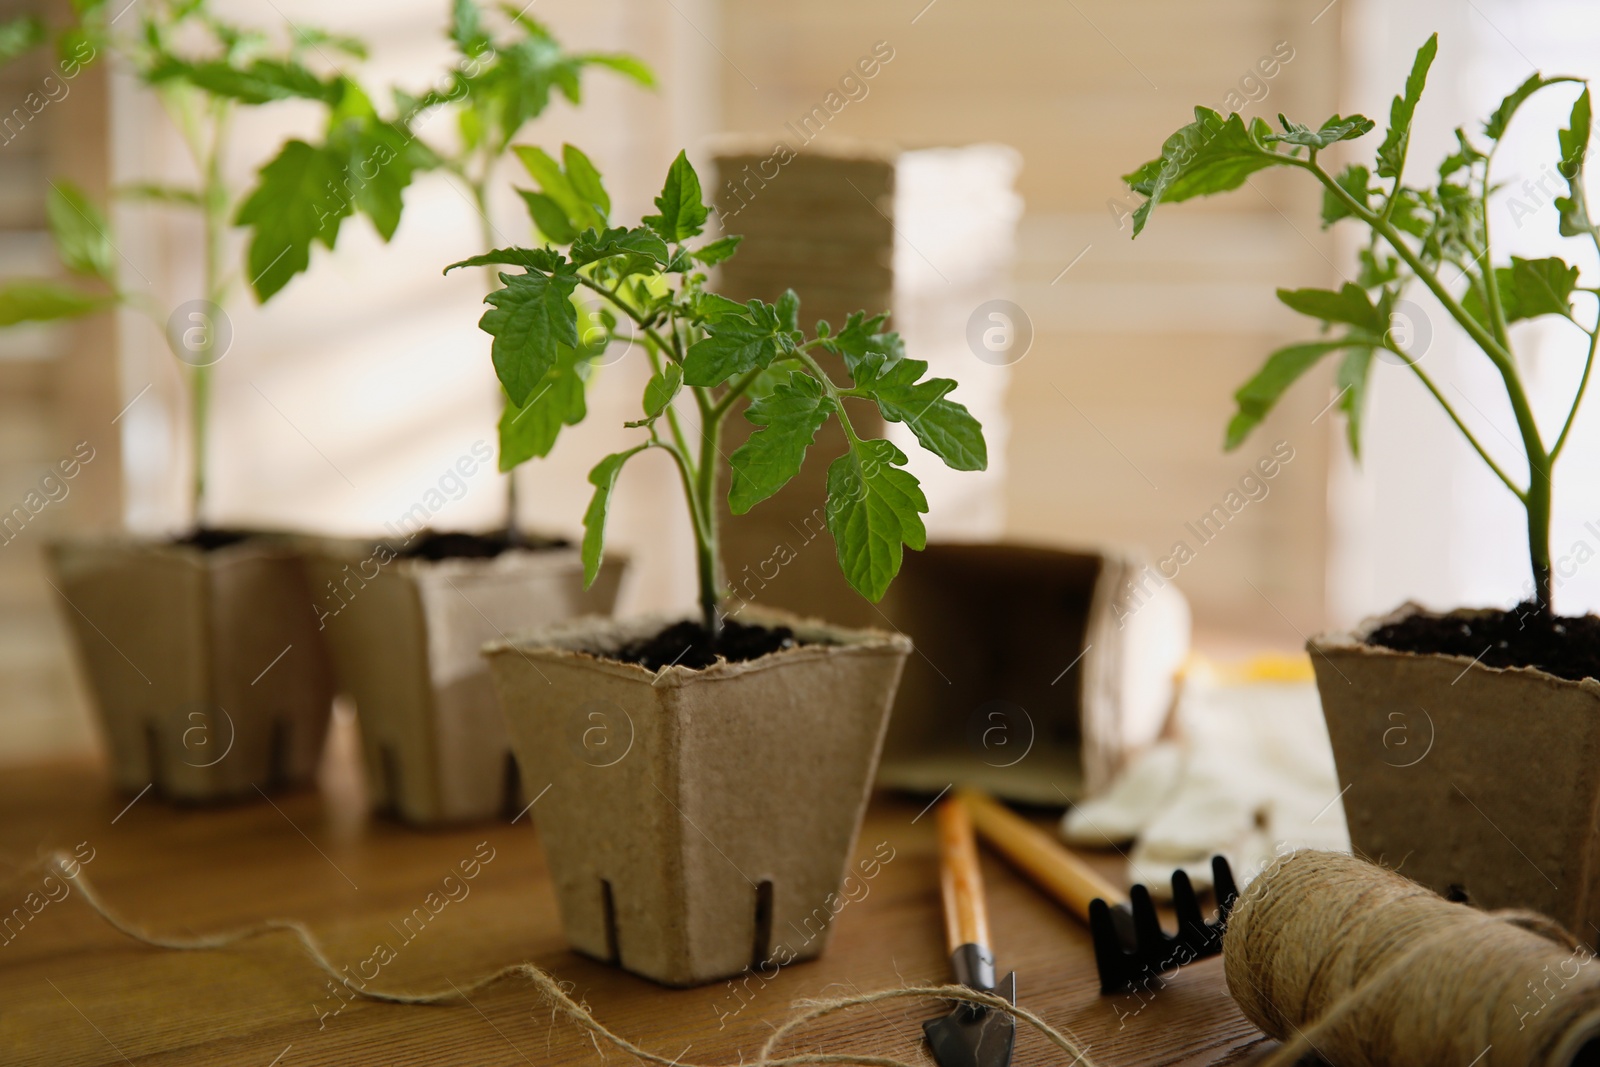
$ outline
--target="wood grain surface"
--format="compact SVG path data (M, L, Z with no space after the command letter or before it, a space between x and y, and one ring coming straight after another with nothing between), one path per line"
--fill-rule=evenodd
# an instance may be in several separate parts
M922 800L880 795L870 811L857 848L858 859L891 854L870 879L858 879L833 924L833 942L820 960L784 968L778 975L675 992L574 954L566 948L531 820L424 833L366 814L351 751L339 745L319 788L223 808L177 808L152 795L115 795L99 765L88 761L0 770L0 920L13 916L0 930L0 1064L17 1065L439 1065L599 1064L603 1061L592 1042L516 979L475 994L468 1004L420 1008L341 1000L288 935L272 935L226 950L185 952L146 947L116 932L86 906L79 890L57 880L46 886L39 856L58 849L93 857L81 868L114 910L142 929L173 936L216 932L277 916L309 923L337 964L372 975L371 987L411 991L445 989L511 963L530 961L563 979L604 1024L648 1048L690 1064L747 1063L796 998L946 981L934 823ZM1217 958L1188 967L1141 995L1100 997L1087 931L985 849L981 849L997 961L1018 974L1019 1002L1085 1042L1099 1067L1244 1063L1270 1044L1233 1006ZM854 1010L802 1034L791 1049L876 1054L927 1064L919 1022L943 1009L925 1001ZM1062 1059L1035 1034L1020 1026L1015 1064L1057 1063ZM1118 883L1125 881L1115 856L1102 866ZM629 1057L608 1048L605 1062L626 1063Z

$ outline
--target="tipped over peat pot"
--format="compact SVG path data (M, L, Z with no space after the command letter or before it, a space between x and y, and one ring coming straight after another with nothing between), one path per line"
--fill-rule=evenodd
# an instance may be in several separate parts
M1353 849L1439 892L1487 909L1520 908L1550 915L1591 945L1600 940L1600 705L1600 683L1569 662L1556 668L1574 679L1536 667L1520 666L1515 634L1522 629L1514 612L1461 610L1440 617L1409 603L1389 616L1365 621L1353 632L1318 636L1308 643L1339 775ZM1554 619L1557 626L1600 629L1600 619ZM1588 656L1600 656L1600 641L1587 637ZM1447 648L1437 653L1404 650L1415 645Z
M576 620L492 645L485 650L528 791L539 798L533 810L569 942L576 950L669 986L690 986L734 975L757 962L814 958L826 944L829 924L797 947L790 930L813 929L840 888L862 820L891 705L911 643L902 635L837 627L753 608L740 616L747 623L792 628L792 646L737 662L721 660L699 670L672 663L655 670L616 658L667 630L668 619Z
M311 609L311 598L298 550L287 536L208 530L180 540L148 540L129 537L60 540L49 545L49 560L108 746L115 786L134 793L149 787L171 799L195 802L257 797L260 790L304 783L315 774L326 733L333 692L332 677Z
M507 733L480 650L487 643L518 630L550 624L579 615L611 612L625 566L622 556L609 558L591 589L584 590L582 561L576 549L557 542L508 545L503 537L422 531L403 544L350 539L324 539L308 550L307 563L316 605L316 621L331 650L340 689L355 702L372 805L415 825L440 825L493 818L523 805Z

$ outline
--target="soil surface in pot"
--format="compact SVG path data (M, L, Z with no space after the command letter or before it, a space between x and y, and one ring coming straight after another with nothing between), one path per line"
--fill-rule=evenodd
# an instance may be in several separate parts
M207 552L214 551L247 541L256 535L254 531L220 528L198 528L183 536L173 538L171 543L176 546L191 547Z
M1573 617L1551 617L1540 614L1532 603L1525 603L1512 610L1471 617L1442 617L1417 614L1379 628L1366 638L1368 644L1413 653L1462 655L1494 667L1535 667L1564 679L1600 678L1600 618L1593 615Z
M520 533L509 537L505 530L482 534L425 530L411 539L398 553L398 557L434 561L453 559L492 559L511 549L534 551L567 547L569 543L563 539L541 538Z
M771 653L795 647L800 643L789 626L769 627L743 624L731 620L724 622L721 634L714 639L701 623L690 621L675 623L653 636L626 645L607 658L640 665L652 671L659 671L671 664L701 670L711 666L720 658L732 662L752 660Z

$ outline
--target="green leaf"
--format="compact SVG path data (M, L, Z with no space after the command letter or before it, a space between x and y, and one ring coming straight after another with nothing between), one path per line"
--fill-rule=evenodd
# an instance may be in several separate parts
M1488 158L1471 143L1462 128L1458 127L1454 132L1459 146L1457 151L1447 156L1440 162L1439 173L1441 180L1462 169L1467 168Z
M1581 83L1582 79L1570 76L1559 76L1547 77L1536 72L1504 99L1497 109L1485 123L1484 132L1487 137L1497 141L1502 138L1514 114L1527 99L1539 91L1552 85L1571 82Z
M703 388L718 386L733 375L765 367L782 351L786 354L793 349L792 339L783 331L775 308L758 300L750 300L745 315L724 317L707 325L708 336L692 345L686 353L683 366L686 385Z
M1371 173L1365 165L1354 164L1347 167L1335 178L1335 182L1363 207L1369 206ZM1322 219L1323 225L1327 226L1352 214L1344 202L1330 190L1323 189Z
M1558 257L1550 257L1534 260L1513 256L1509 267L1499 267L1494 271L1505 322L1510 323L1549 314L1571 317L1571 297L1579 279L1579 268L1567 264ZM1488 315L1478 288L1474 287L1466 293L1462 301L1463 309L1480 322L1488 323Z
M583 152L571 144L563 144L563 160L568 181L576 196L581 198L594 209L603 225L609 215L611 202L598 171Z
M1335 383L1339 393L1339 407L1346 417L1347 438L1352 455L1359 463L1361 455L1360 443L1367 383L1375 352L1374 347L1358 346L1350 349L1340 363L1336 376Z
M1230 451L1238 447L1263 420L1291 385L1328 353L1350 347L1362 342L1349 338L1330 341L1305 343L1287 346L1272 353L1263 368L1234 394L1238 410L1227 426L1225 449Z
M692 259L708 267L716 265L730 258L735 252L743 237L739 235L729 235L711 242L701 248L690 253Z
M1145 191L1148 198L1133 212L1135 238L1142 230L1152 210L1161 202L1175 202L1239 188L1256 171L1290 161L1291 157L1271 151L1259 140L1271 131L1259 118L1248 128L1236 112L1225 119L1209 108L1195 107L1196 121L1177 130L1163 145L1159 169L1153 169L1154 160L1125 178L1136 191Z
M919 551L926 545L926 532L920 516L928 510L927 500L914 476L902 469L908 458L887 440L868 440L853 444L850 451L830 464L827 479L826 522L835 542L840 567L850 585L873 602L880 600L902 565L902 545Z
M113 191L113 195L131 200L163 203L179 206L198 208L203 205L202 195L199 190L149 182L136 182L120 186Z
M708 217L708 210L702 202L702 190L697 174L681 149L670 168L661 194L654 201L660 214L644 216L641 221L648 225L669 242L681 242L700 233Z
M666 262L670 255L667 244L652 230L642 226L633 229L609 228L600 234L591 228L573 241L570 256L573 263L579 266L613 257L627 255L642 255L654 264Z
M1555 202L1560 213L1559 232L1564 236L1576 236L1593 231L1593 224L1588 215L1586 195L1583 185L1584 163L1588 152L1592 123L1590 94L1587 85L1573 104L1568 127L1557 132L1561 158L1557 168L1569 184L1569 196L1556 198Z
M657 83L652 71L645 63L633 56L625 54L601 54L592 53L579 56L579 62L608 68L627 77L646 88L657 88Z
M1398 279L1399 262L1396 257L1384 253L1380 261L1379 254L1369 248L1360 250L1359 257L1360 266L1356 283L1367 289L1375 288Z
M643 397L643 407L648 417L655 418L663 413L681 388L683 381L683 370L678 364L669 362L647 382Z
M730 316L746 317L750 311L747 306L715 293L700 290L692 293L690 297L691 313L696 322L704 323L714 322Z
M955 470L984 470L987 465L987 451L980 424L963 405L944 398L958 385L953 379L934 378L918 381L927 369L927 362L911 359L901 359L879 375L857 377L857 389L872 397L886 421L906 423L924 447ZM876 371L876 367L869 365L863 370Z
M1295 311L1330 322L1340 322L1356 326L1372 334L1382 334L1386 326L1383 317L1373 305L1369 296L1360 286L1347 282L1338 292L1309 288L1295 290L1279 289L1277 295L1280 301Z
M109 306L115 301L110 297L92 294L47 281L23 279L0 285L0 327L15 325L20 323L46 321L83 316Z
M561 346L578 349L577 314L570 298L578 283L575 273L552 274L529 273L516 275L500 274L504 287L485 298L493 307L480 318L479 327L493 337L492 358L499 379L513 403L524 406L555 363Z
M586 417L585 383L591 366L588 351L581 349L575 350L564 345L559 347L556 360L539 386L524 404L519 406L507 398L499 424L499 468L503 473L530 459L548 455L563 427L577 425Z
M1347 118L1335 115L1326 120L1319 129L1313 130L1301 124L1290 122L1281 112L1278 119L1286 132L1262 138L1264 143L1285 143L1320 149L1343 140L1350 140L1363 136L1374 128L1374 122L1361 115L1354 115Z
M450 33L451 38L463 56L474 57L491 44L491 40L483 26L481 10L473 0L453 0Z
M245 66L235 66L225 61L215 60L192 63L168 55L161 58L145 75L147 80L155 84L171 81L182 81L213 95L237 100L245 104L258 105L280 100L299 98L315 100L331 105L337 104L344 91L341 79L323 80L307 68L292 61L259 59Z
M109 236L109 224L105 217L77 186L64 180L52 181L46 205L47 219L62 263L72 272L109 281L113 278L115 252Z
M524 200L535 225L541 234L550 242L556 244L571 244L579 233L568 217L566 212L556 200L545 194L517 188L518 193Z
M843 328L823 341L821 347L843 358L853 379L863 371L863 367L869 363L879 368L887 368L904 357L904 344L898 333L882 330L889 316L881 314L868 318L859 310L849 316Z
M809 374L794 371L765 395L752 400L745 412L746 419L760 427L730 458L731 475L729 505L733 514L745 514L756 504L777 492L798 473L816 433L834 410L834 403L826 395L820 383Z
M326 151L343 157L340 162L345 175L339 188L349 189L354 208L367 216L385 243L391 239L398 228L403 208L403 194L423 160L414 147L417 143L409 132L393 124L383 122L372 115L358 121L343 123L330 138Z
M23 15L0 24L0 65L6 64L45 42L48 36L46 27L42 20L33 15Z
M605 528L608 517L610 498L623 465L633 456L649 445L640 445L633 448L606 456L589 473L588 480L595 490L584 516L585 531L581 552L585 573L585 587L591 586L597 576L603 559Z
M293 37L297 48L318 48L328 46L354 58L364 60L368 58L368 50L364 42L354 37L334 34L320 28L297 25L293 29Z
M547 273L557 273L567 266L567 260L556 250L545 248L530 249L518 248L504 248L453 263L444 269L446 274L457 268L492 265L509 265Z
M800 305L800 299L793 289L789 287L780 297L775 307L780 329L792 333L799 330L798 316Z
M353 212L352 201L336 193L345 174L341 160L301 140L290 140L276 157L260 170L257 187L241 205L235 222L252 230L247 253L247 268L250 283L260 301L265 302L309 266L311 242L316 238L332 249L342 220Z
M1427 73L1436 55L1438 42L1436 32L1419 49L1415 56L1412 69L1406 80L1403 93L1394 98L1391 105L1390 122L1383 141L1378 150L1376 172L1379 177L1398 177L1402 172L1410 141L1411 127L1416 107L1426 82Z
M599 175L580 152L568 159L581 159L579 174L566 173L558 162L537 146L516 146L513 150L547 197L559 207L574 231L581 232L589 228L604 229L606 220L602 205L609 210L609 198L599 186Z

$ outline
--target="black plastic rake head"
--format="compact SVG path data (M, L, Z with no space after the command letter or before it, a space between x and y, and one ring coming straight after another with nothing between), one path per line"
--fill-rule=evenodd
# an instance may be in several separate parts
M1090 903L1089 920L1103 994L1125 993L1155 981L1160 975L1195 960L1220 954L1228 914L1239 894L1228 861L1220 855L1212 858L1214 891L1217 902L1217 919L1206 923L1196 894L1186 873L1179 869L1172 877L1174 906L1178 917L1178 931L1170 936L1162 929L1156 908L1145 885L1134 885L1129 892L1130 905L1110 905L1099 897Z

